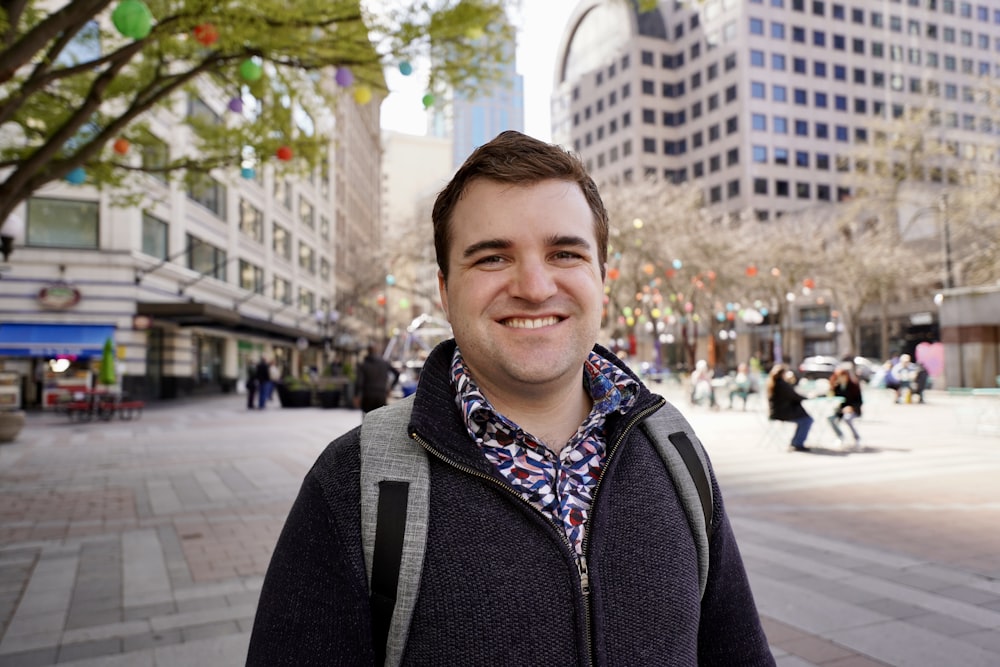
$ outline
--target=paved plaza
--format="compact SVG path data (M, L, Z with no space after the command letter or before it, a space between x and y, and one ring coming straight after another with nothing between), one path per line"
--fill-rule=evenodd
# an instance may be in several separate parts
M139 420L79 424L53 414L33 414L16 442L0 446L0 667L42 665L158 667L243 665L256 602L270 553L305 472L329 440L360 422L358 411L313 409L246 411L243 397L230 395L152 406ZM769 424L756 401L733 410L688 406L678 386L652 385L678 404L692 421L713 460L778 665L856 667L887 665L995 667L1000 663L1000 443L994 402L931 391L926 404L893 404L884 393L871 392L866 399L860 452L839 448L827 423L815 424L808 453L787 452L788 431Z

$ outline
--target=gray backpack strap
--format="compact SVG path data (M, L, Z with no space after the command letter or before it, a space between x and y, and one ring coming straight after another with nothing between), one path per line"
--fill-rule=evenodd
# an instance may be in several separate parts
M386 481L408 483L408 495L405 504L404 530L394 609L390 607L391 621L384 651L384 665L399 665L407 639L409 625L419 588L426 541L429 506L429 473L426 453L420 445L408 437L407 430L413 400L411 396L366 414L361 427L360 445L361 531L366 570L371 591L379 505L379 484ZM380 646L376 646L376 656L380 653Z
M653 441L671 476L685 510L698 553L700 594L704 596L709 570L709 541L712 532L713 512L713 498L710 478L708 457L689 423L673 405L667 402L661 409L646 418L642 425L649 438Z

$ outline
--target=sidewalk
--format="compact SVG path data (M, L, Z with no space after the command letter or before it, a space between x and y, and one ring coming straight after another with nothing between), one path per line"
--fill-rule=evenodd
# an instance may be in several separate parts
M17 442L0 446L0 666L41 665L170 667L243 664L257 598L270 553L303 476L328 441L360 422L358 411L317 409L246 411L243 397L230 395L151 407L139 421L79 424L57 415L33 415ZM760 412L691 407L673 386L652 385L673 399L691 420L712 457L775 654L781 666L999 665L1000 653L1000 437L968 428L974 399L929 392L927 405L897 405L870 397L859 425L866 447L860 454L833 448L828 424L813 426L813 453L788 453L783 442L762 439L768 424Z

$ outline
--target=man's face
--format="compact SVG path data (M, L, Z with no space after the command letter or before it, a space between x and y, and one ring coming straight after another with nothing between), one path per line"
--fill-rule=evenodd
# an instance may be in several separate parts
M515 186L479 179L472 182L452 213L447 284L439 272L440 295L459 347L474 378L487 395L511 395L580 382L583 363L598 337L603 305L603 281L595 236L593 215L580 188L574 183L552 179L528 186Z

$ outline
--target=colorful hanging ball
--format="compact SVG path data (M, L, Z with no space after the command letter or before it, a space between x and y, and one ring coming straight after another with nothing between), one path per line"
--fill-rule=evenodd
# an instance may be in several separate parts
M610 268L607 272L607 276L609 280L617 280L620 275L619 269L615 268Z
M803 286L808 289L812 289L815 288L815 282L812 278L807 278L803 280Z
M360 85L355 88L353 95L355 102L361 105L367 104L371 100L372 96L371 90L368 86Z
M283 161L287 161L291 160L293 156L293 149L285 144L277 149L275 154L278 159Z
M117 138L113 143L112 147L115 153L121 155L125 155L129 151L130 147L130 143L127 139L121 138Z
M235 113L241 113L243 110L243 100L239 97L232 97L227 104L227 108L231 111Z
M249 180L255 179L256 175L256 170L251 167L242 167L240 173L242 178Z
M386 296L383 294L378 294L376 298L377 305L381 306L385 306L387 301Z
M210 23L198 24L193 30L194 39L206 47L212 46L218 40L219 36L218 31L214 25Z
M679 270L682 268L683 264L681 260L679 259L674 259L672 263L673 268Z
M143 39L151 32L153 17L148 7L140 0L122 0L112 13L112 23L121 34L132 39Z
M65 175L65 180L70 183L76 185L84 183L87 175L85 169L82 167L76 167Z
M757 267L754 265L749 265L746 269L746 275L749 277L753 277L757 275L758 271Z
M262 67L251 59L247 59L240 64L239 71L241 76L247 81L251 82L259 80L262 75Z
M427 109L433 106L435 101L434 95L430 93L426 93L422 99L422 103L425 109Z
M466 34L467 38L473 41L475 41L483 37L485 33L483 28L477 26L467 29Z
M348 87L352 85L354 81L354 76L350 69L346 67L339 67L335 74L335 80L338 85L342 87Z
M400 73L404 76L409 76L413 71L413 67L409 61L404 60L399 63L399 69Z
M387 275L386 276L385 281L387 285L392 286L396 284L396 279L394 275L393 274L389 274Z

